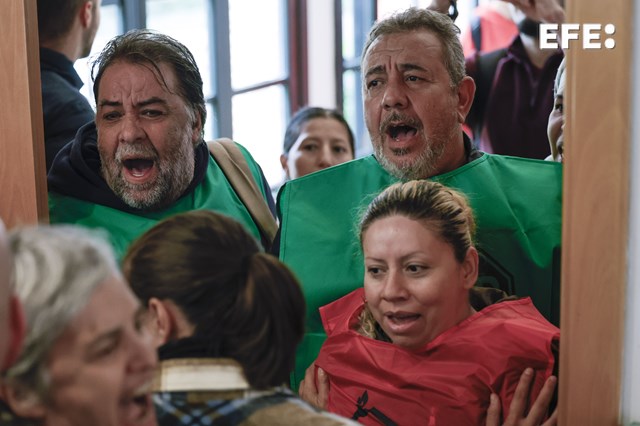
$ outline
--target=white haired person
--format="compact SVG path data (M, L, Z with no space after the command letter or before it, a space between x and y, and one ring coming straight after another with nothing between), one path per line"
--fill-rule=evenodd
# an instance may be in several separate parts
M42 226L14 230L9 235L9 243L14 259L14 278L15 290L24 307L28 329L23 348L16 362L3 376L3 393L8 407L4 407L1 423L53 426L151 426L156 424L153 407L148 390L157 361L150 337L141 326L141 317L144 311L118 271L112 251L106 243L81 229L68 226Z

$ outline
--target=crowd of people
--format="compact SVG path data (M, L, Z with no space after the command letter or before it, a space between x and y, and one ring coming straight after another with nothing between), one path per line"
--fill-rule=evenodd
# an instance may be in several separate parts
M354 135L340 111L308 106L294 114L286 131L280 161L287 178L273 192L248 150L234 142L256 192L246 198L202 136L207 115L200 73L189 48L169 36L147 29L132 30L109 41L93 66L96 113L56 153L48 174L51 224L5 230L0 220L0 425L142 425L365 424L556 425L555 395L559 335L559 275L565 69L561 51L526 66L554 69L544 140L536 133L536 146L544 145L549 161L498 154L467 135L481 83L472 77L455 22L434 5L435 10L410 8L374 23L364 46L361 62L365 119L374 154L357 159ZM73 28L89 46L99 20L99 0L84 0ZM258 203L280 223L276 236L266 232L254 212ZM522 26L500 68L505 74L527 34ZM513 0L532 23L546 10L530 9Z

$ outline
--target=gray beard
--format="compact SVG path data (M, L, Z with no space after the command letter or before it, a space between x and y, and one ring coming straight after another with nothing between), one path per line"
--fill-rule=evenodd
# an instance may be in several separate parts
M378 143L374 145L374 154L380 164L388 173L397 178L404 181L421 179L425 179L434 176L438 171L440 160L446 152L446 144L440 143L434 147L428 144L416 159L411 163L402 163L399 165L393 162L383 154L383 143ZM393 150L396 155L401 156L405 155L409 152L403 149Z
M195 169L195 151L193 146L189 144L181 144L176 150L171 152L164 160L155 162L158 169L158 176L154 182L150 182L140 185L131 184L123 177L121 168L114 176L108 171L103 160L101 168L102 174L113 192L127 205L137 209L149 211L157 211L167 207L175 202L183 193L187 189L193 178ZM140 191L148 191L142 199L136 194Z

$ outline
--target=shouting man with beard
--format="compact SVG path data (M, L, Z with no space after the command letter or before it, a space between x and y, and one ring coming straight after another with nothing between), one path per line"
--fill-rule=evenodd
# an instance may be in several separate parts
M73 223L107 230L117 254L122 256L130 243L159 220L180 212L201 209L214 210L232 217L241 222L264 246L269 243L214 158L203 139L203 128L206 118L202 79L194 58L185 46L168 36L148 30L133 30L111 40L94 63L94 92L97 108L96 120L82 127L74 140L60 152L48 176L50 217L53 223ZM251 172L248 178L254 180L265 202L273 208L273 202L268 185L259 166L245 149L237 145Z
M428 10L407 9L375 24L364 47L361 61L365 117L374 149L373 155L330 168L285 184L279 195L281 221L279 257L294 270L301 282L308 306L307 332L299 350L292 384L297 387L326 337L317 309L362 286L363 264L356 231L359 214L378 193L393 182L417 179L432 179L462 191L468 198L477 217L477 243L480 259L478 286L497 288L509 294L531 297L536 307L553 323L558 324L559 288L559 258L561 210L561 166L550 162L486 154L476 150L461 128L474 99L475 83L465 72L465 63L457 28L447 15Z

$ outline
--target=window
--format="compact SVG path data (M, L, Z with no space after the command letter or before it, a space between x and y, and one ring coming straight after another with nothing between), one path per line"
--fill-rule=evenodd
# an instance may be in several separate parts
M247 148L261 166L268 181L273 184L282 180L283 175L279 160L285 128L292 110L306 104L306 56L304 52L306 17L303 2L292 0L102 0L101 24L89 58L98 53L112 37L132 28L149 28L168 34L186 45L193 53L203 78L208 117L205 129L205 138L230 137ZM94 103L87 59L76 62L76 68L85 82L83 93Z

